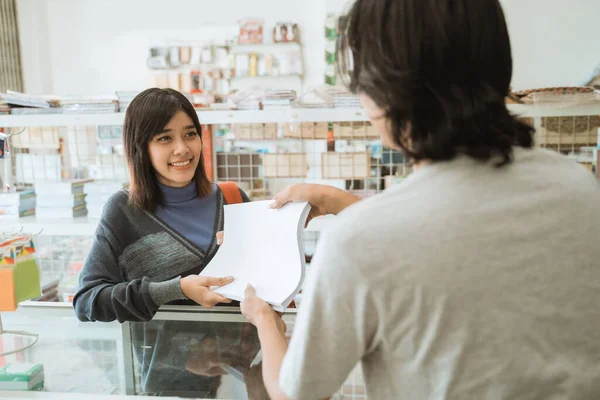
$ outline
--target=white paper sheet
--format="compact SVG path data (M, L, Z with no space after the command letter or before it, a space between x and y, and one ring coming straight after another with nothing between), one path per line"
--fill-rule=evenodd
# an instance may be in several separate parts
M224 242L215 256L200 275L218 277L234 276L235 280L231 284L215 289L216 292L230 299L241 301L248 283L255 287L257 296L269 303L276 309L280 311L287 307L301 288L305 274L305 260L303 238L303 230L311 206L307 202L289 204L280 209L271 209L269 206L273 201L260 201L224 206Z

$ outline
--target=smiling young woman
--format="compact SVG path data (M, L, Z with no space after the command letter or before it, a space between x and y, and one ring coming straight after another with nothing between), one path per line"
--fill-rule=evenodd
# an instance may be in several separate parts
M153 88L140 93L129 106L125 118L123 133L125 152L130 174L130 190L115 193L105 206L92 247L80 274L79 287L73 301L77 317L83 321L150 321L161 306L168 303L199 304L208 308L231 301L209 290L211 286L219 286L231 282L232 277L207 278L198 275L218 251L217 233L223 230L223 206L228 201L218 186L210 181L205 171L202 154L201 126L196 112L186 97L174 90ZM186 350L174 351L173 332L180 332L184 329L173 321L163 324L155 321L151 324L132 324L133 342L144 344L148 350L135 349L143 370L143 391L185 390L194 391L209 384L185 369L185 361L189 356ZM164 371L161 366L176 359L182 368ZM240 189L239 194L244 201L250 201ZM160 358L167 353L170 361ZM206 326L207 335L211 328Z
M219 187L211 182L206 175L202 154L201 126L193 106L184 95L174 90L153 88L140 93L129 106L125 118L123 136L126 157L130 174L130 190L117 193L107 203L97 230L95 240L81 273L79 290L74 299L74 306L79 318L86 321L149 321L161 305L178 300L190 300L207 307L230 301L210 291L209 286L226 284L227 278L202 278L197 275L216 253L218 246L216 233L223 229L223 205L227 202ZM249 201L245 193L239 191L243 201Z

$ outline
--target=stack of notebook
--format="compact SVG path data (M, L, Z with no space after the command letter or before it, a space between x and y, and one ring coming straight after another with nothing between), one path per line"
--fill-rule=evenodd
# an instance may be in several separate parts
M35 184L35 189L37 196L36 216L41 219L52 218L73 218L87 215L87 210L86 195L84 192L84 184L92 181L88 180L72 180L74 181L50 182L39 182Z

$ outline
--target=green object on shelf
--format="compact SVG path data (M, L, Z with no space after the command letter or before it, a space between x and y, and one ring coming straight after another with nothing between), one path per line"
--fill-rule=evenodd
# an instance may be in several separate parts
M42 390L44 387L44 369L42 364L10 363L0 369L0 390L11 391L18 390L31 391Z

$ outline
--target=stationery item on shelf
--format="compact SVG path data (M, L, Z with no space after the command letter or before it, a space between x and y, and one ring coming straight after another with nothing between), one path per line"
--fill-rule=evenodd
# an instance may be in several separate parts
M259 44L263 42L263 28L264 20L260 19L244 19L239 22L240 28L238 42L241 44Z
M9 103L4 102L0 96L0 115L6 115L11 113L11 110L9 105L7 104Z
M32 299L41 295L40 276L39 270L35 256L35 248L32 235L14 234L0 234L0 311L11 311L15 310L18 304L23 301Z
M104 97L72 97L70 98L63 98L61 102L63 110L63 113L111 113L118 112L119 108L119 105L117 100L111 97L110 98Z
M24 191L0 193L0 221L10 219L17 219L21 217L32 215L35 213L36 201L36 196L34 190L22 190Z
M44 387L44 369L42 364L18 363L9 363L0 368L0 391L41 391Z
M84 184L94 181L90 179L77 179L75 180L70 180L55 182L36 182L35 187L35 191L38 197L45 196L54 196L62 194L74 194L83 193L84 189Z
M336 87L327 88L327 93L334 98L334 104L336 108L340 107L344 108L359 108L361 105L358 97L345 89Z
M84 185L92 180L70 180L72 181L52 182L36 182L35 187L37 197L36 216L41 219L67 218L74 218L87 215L87 210L84 189Z
M592 87L583 87L556 87L540 88L517 91L513 93L522 103L529 104L550 104L560 106L572 106L590 103L600 102L600 93Z
M296 91L292 90L269 89L264 92L264 98L262 102L263 106L263 109L267 110L272 109L287 109L296 98Z
M59 114L63 113L62 107L44 108L19 107L14 107L9 111L14 115L26 115L49 114Z
M55 97L47 96L39 96L29 95L22 93L10 90L5 93L0 93L0 98L6 103L12 106L21 106L28 107L43 108L60 107L61 101Z
M248 284L252 284L256 290L257 295L273 306L276 310L283 311L291 302L302 287L305 275L305 259L303 241L303 231L310 208L309 203L291 203L280 209L270 209L271 200L229 205L225 205L225 236L224 241L216 255L200 275L205 276L232 276L236 279L230 284L214 289L218 293L228 298L241 301L244 297L244 292Z

